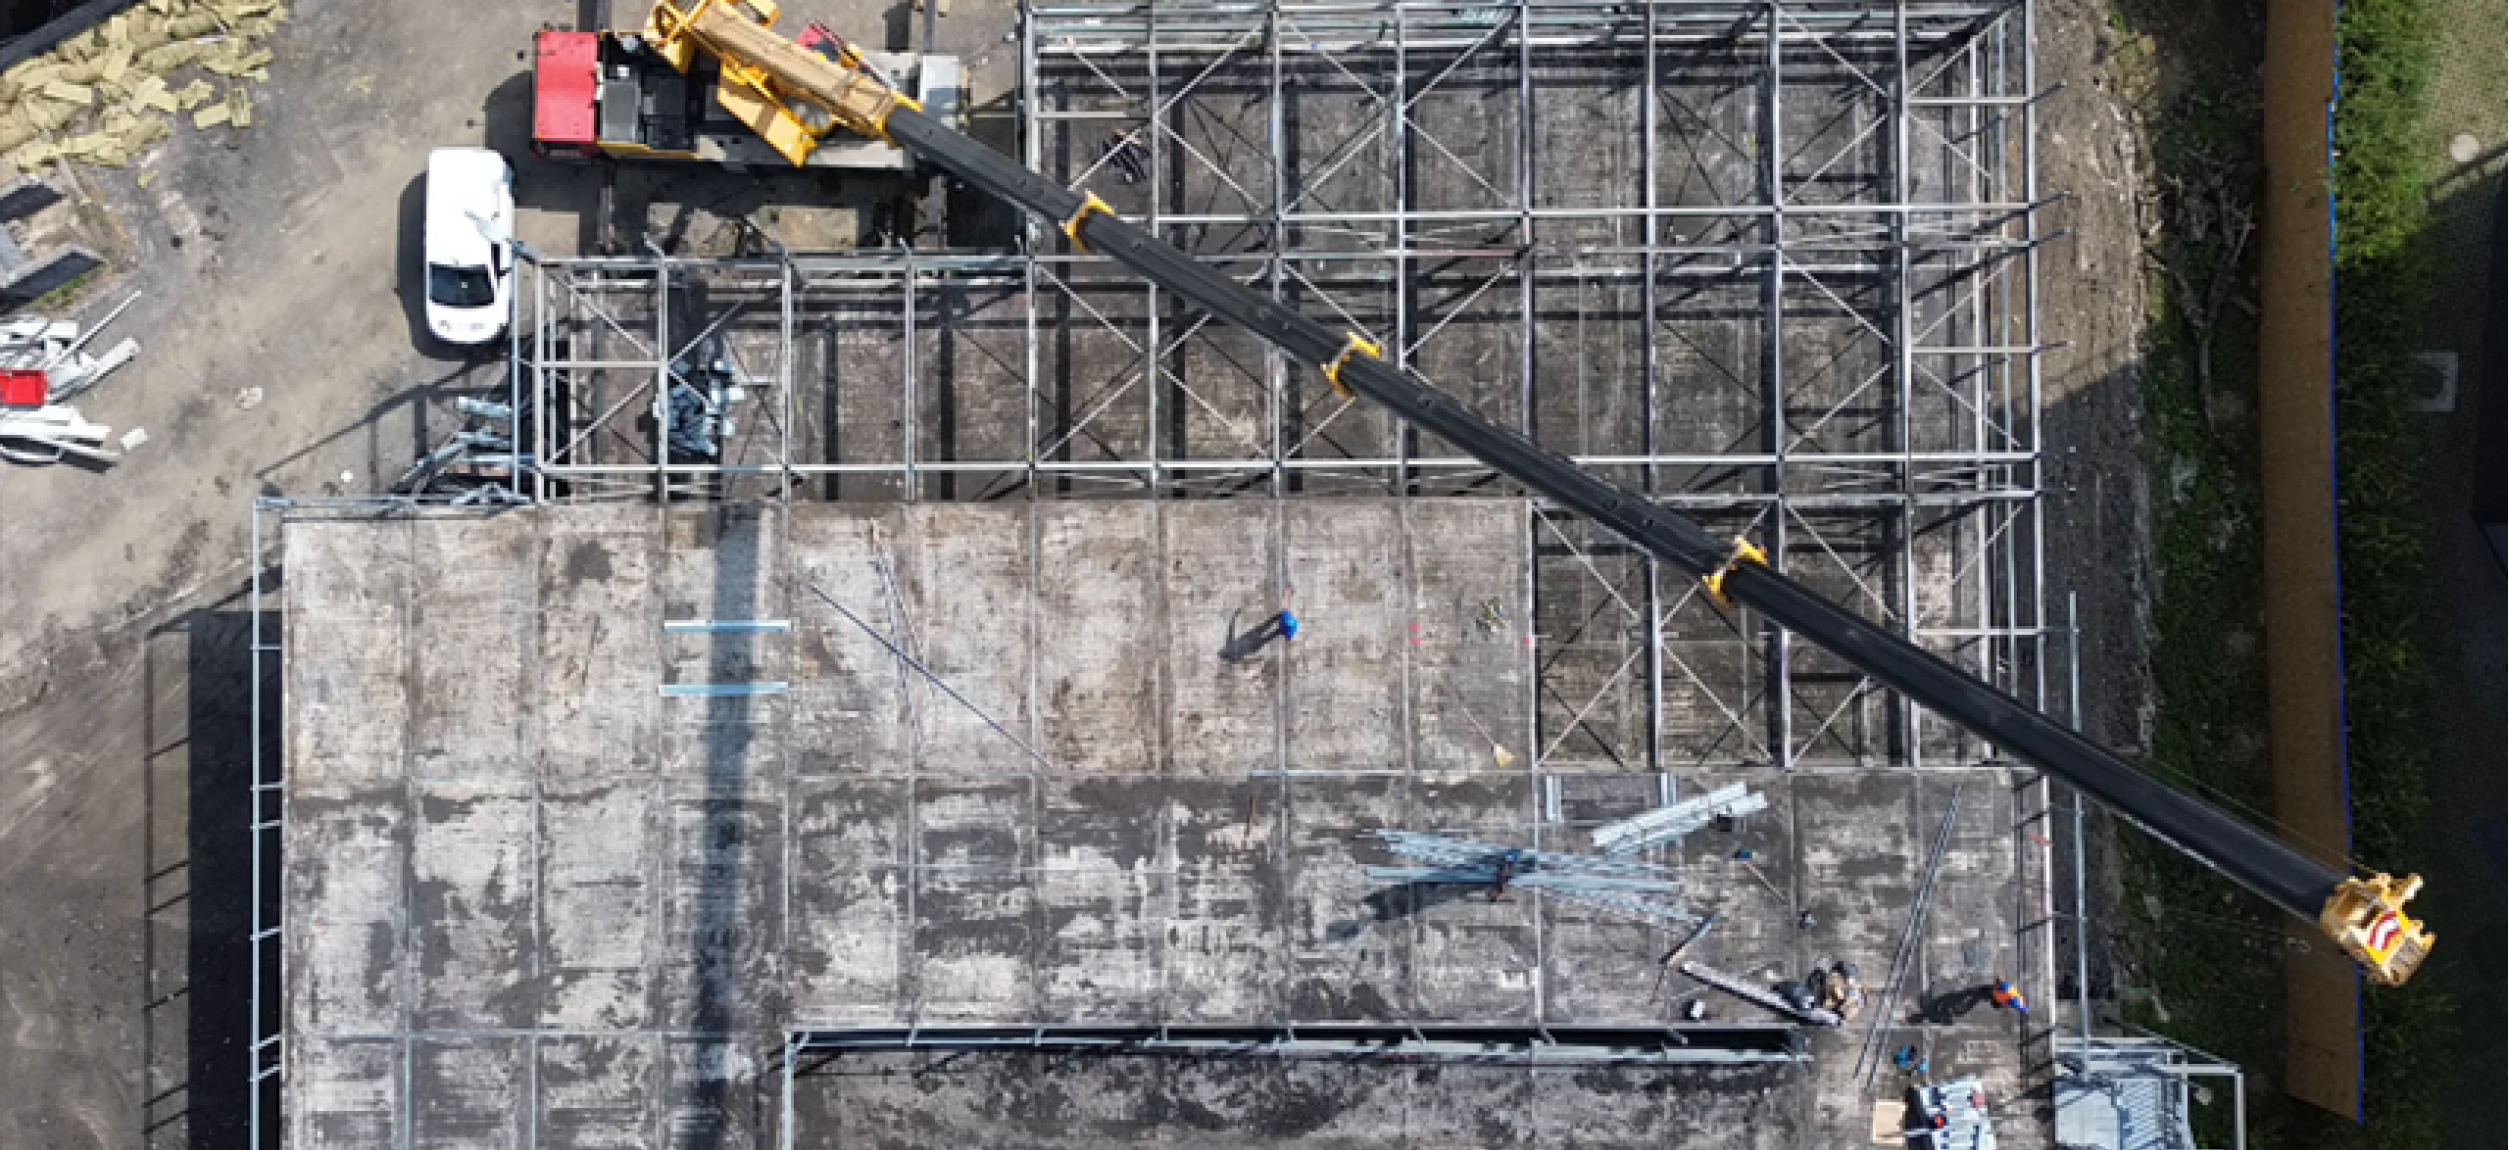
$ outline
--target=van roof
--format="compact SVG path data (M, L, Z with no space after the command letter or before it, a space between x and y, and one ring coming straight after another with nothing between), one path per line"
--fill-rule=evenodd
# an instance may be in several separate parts
M498 185L506 178L507 164L500 154L484 148L438 148L429 154L425 191L425 252L428 263L481 268L489 263L489 244L473 216L485 217L496 208Z

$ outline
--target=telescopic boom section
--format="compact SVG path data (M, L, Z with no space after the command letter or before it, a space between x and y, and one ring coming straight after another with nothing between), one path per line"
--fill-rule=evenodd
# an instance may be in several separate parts
M722 78L716 89L718 102L795 165L803 166L823 135L839 126L879 138L879 125L897 108L920 111L920 103L893 91L862 69L837 64L769 29L779 10L768 0L699 0L685 5L662 0L651 9L643 34L648 42L679 71L687 73L699 48L716 57Z
M1656 557L1698 577L1719 605L1742 604L1835 653L1886 686L2024 759L2067 779L2164 840L2296 915L2313 919L2381 983L2400 984L2416 969L2435 938L2402 911L2420 879L2361 878L2309 856L2192 795L2183 793L1934 655L1769 569L1759 551L1745 540L1719 540L1684 516L1610 484L1381 359L1377 347L1358 333L1338 333L1257 293L1119 218L1096 196L1064 187L926 116L908 100L872 97L850 84L860 74L799 49L722 61L802 74L771 77L780 90L832 93L824 107L844 127L898 144L973 186L1054 223L1076 247L1101 254L1321 370L1340 391L1377 402L1535 492L1602 524ZM694 13L728 17L733 10L721 0L701 0ZM707 35L708 48L722 54L734 37ZM767 42L786 43L746 19Z

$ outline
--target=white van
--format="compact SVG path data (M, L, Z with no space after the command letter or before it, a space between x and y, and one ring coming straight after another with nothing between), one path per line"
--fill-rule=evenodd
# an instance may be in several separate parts
M500 154L484 148L442 148L430 152L425 190L424 245L427 326L436 337L453 344L476 344L494 339L505 330L513 274L512 233L514 210L512 170Z

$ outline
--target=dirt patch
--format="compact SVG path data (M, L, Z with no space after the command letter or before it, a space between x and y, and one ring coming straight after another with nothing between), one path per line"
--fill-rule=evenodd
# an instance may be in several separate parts
M2105 744L2132 752L2148 746L2151 688L2147 672L2153 566L2142 365L2148 342L2145 270L2141 255L2151 174L2146 141L2134 112L2142 79L2130 68L2129 44L2112 21L2112 6L2081 0L2056 0L2039 8L2038 75L2068 83L2066 92L2046 102L2039 119L2039 194L2069 197L2049 210L2041 231L2068 231L2040 258L2041 324L2046 339L2069 343L2044 365L2049 618L2059 628L2066 625L2067 596L2078 597L2084 731ZM2058 645L2049 656L2062 661L2069 654Z
M552 7L484 6L449 25L428 5L329 0L281 27L250 131L180 132L126 169L80 168L63 181L68 219L110 259L115 276L79 300L90 319L134 288L145 294L111 329L143 343L141 356L79 402L88 419L151 436L114 470L0 469L0 579L11 615L0 635L0 921L12 925L0 962L0 1145L69 1148L238 1144L247 989L235 983L243 815L250 660L233 624L203 644L195 624L226 617L244 577L251 496L262 491L317 495L347 472L366 491L407 463L423 440L435 390L478 368L413 343L402 304L398 200L433 146L481 142L486 98L517 71L538 21L566 16Z
M2155 570L2145 380L2149 339L2144 236L2156 226L2149 144L2138 116L2154 81L2148 54L2118 26L2108 3L2056 0L2038 8L2038 75L2069 86L2043 106L2038 122L2039 194L2068 196L2048 211L2040 230L2070 232L2040 257L2041 325L2044 338L2069 344L2044 362L2045 515L2047 618L2059 631L2078 621L2081 727L2092 739L2138 757L2151 746L2153 684L2149 674ZM2093 803L2087 813L2091 923L2115 923L2120 868L2112 859L2117 826ZM2093 930L2088 977L2094 998L2112 999L2120 982L2105 930ZM2067 1001L2081 994L2075 967L2075 926L2069 916L2056 927L2056 986ZM2055 711L2068 711L2075 640L2061 636L2048 646ZM2072 852L2056 850L2058 906L2070 906ZM2059 794L2058 834L2071 835L2070 796Z

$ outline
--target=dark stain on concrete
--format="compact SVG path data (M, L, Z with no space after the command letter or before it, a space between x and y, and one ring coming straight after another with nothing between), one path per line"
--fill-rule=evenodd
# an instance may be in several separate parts
M607 581L613 577L614 568L609 550L596 539L579 539L571 545L564 560L563 573L567 580L578 583Z

